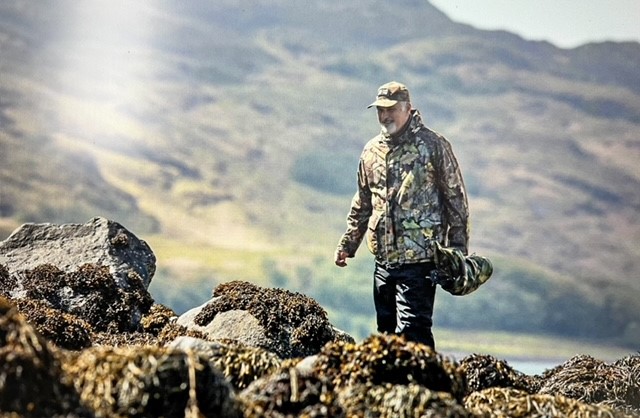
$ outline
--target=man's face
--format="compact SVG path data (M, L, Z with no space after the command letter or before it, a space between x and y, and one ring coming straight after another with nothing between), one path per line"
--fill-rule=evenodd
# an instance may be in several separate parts
M406 102L400 102L391 107L385 107L377 106L377 112L378 120L383 132L390 135L393 135L399 131L405 124L409 118L411 113L411 106Z

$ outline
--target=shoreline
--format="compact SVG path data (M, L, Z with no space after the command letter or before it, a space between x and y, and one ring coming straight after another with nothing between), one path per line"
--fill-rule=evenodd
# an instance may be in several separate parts
M599 344L593 341L574 338L566 338L558 336L512 333L500 331L453 330L452 329L434 328L437 351L443 355L452 357L459 360L470 354L486 354L508 362L515 369L527 374L534 374L541 373L545 370L559 365L578 355L588 355L608 363L637 353L638 350L614 345Z

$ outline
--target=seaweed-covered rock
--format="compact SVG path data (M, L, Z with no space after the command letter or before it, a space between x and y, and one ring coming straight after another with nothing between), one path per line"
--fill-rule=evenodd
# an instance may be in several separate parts
M71 350L79 350L91 346L92 342L92 328L90 324L83 320L57 309L51 308L46 301L34 299L21 299L15 302L19 310L29 323L33 325L40 334L58 347Z
M213 292L213 298L209 302L178 317L178 324L204 332L214 339L233 339L249 346L264 348L277 354L282 358L303 357L317 353L328 342L340 340L353 340L352 338L332 327L328 320L326 312L315 300L304 295L280 289L263 288L247 282L235 281L219 285Z
M635 353L637 354L627 356L613 362L612 366L622 368L625 372L627 385L626 386L626 392L623 398L624 402L616 402L616 407L633 413L640 417L640 353Z
M16 416L35 417L92 417L93 413L82 406L78 395L72 386L64 382L60 362L46 342L24 319L7 299L0 297L0 411L7 414L12 413Z
M339 418L345 416L341 408L337 403L334 389L327 379L314 375L303 374L294 368L285 370L265 376L255 381L239 394L239 399L242 403L245 418L280 417L332 417Z
M130 346L156 346L163 347L168 345L177 338L186 337L208 340L208 336L201 332L184 327L167 318L173 311L160 305L153 305L157 308L152 308L150 312L142 318L140 331L115 333L105 332L96 332L92 333L92 340L94 345L100 345L117 347Z
M149 310L141 319L140 324L143 331L157 336L166 326L174 321L179 316L172 309L161 304L154 303Z
M191 350L205 356L213 367L222 372L227 379L231 382L235 389L240 390L246 388L250 383L263 376L272 373L279 368L282 362L280 358L275 354L260 348L246 346L234 341L205 341L201 339L185 336L181 336L174 341L168 346L185 351Z
M0 243L0 264L4 264L11 275L27 270L31 270L43 264L49 264L57 267L64 272L76 271L83 264L95 264L108 267L109 273L113 275L119 287L126 287L131 276L137 277L147 289L156 269L156 257L146 242L138 238L119 223L101 217L97 217L84 224L65 224L59 225L48 223L39 224L27 223L18 228L5 240Z
M566 362L547 371L542 376L543 381L540 390L540 394L559 394L591 404L607 404L622 410L633 409L640 407L639 380L640 375L638 366L631 357L627 359L609 364L588 355L577 355Z
M506 361L497 359L490 355L473 354L465 357L460 361L459 370L466 378L467 386L467 394L492 387L507 387L523 390L529 393L535 393L539 390L540 384L540 380L533 376L529 376L513 369Z
M127 347L163 346L157 336L149 333L139 332L123 332L119 333L103 332L94 332L91 336L93 346Z
M217 301L214 299L198 307L184 313L177 319L177 324L193 330L201 332L206 335L211 340L236 340L248 346L263 348L268 349L279 354L287 351L285 344L289 341L268 338L266 330L257 317L247 310L235 309L219 312L205 317L209 322L204 322L201 314L208 311L210 303Z
M158 335L158 339L161 345L168 345L177 338L185 336L207 341L213 341L208 335L200 331L188 328L179 324L172 322L167 324Z
M144 312L148 312L153 303L153 299L141 281L132 276L126 288L118 285L106 266L86 264L71 272L65 272L52 265L40 265L31 270L27 270L16 276L18 281L14 283L13 278L0 284L0 294L7 296L16 301L25 300L44 300L49 307L72 315L89 323L96 332L109 332L113 333L136 330ZM7 284L16 286L9 288Z
M516 389L494 387L470 394L465 400L465 408L476 416L485 417L510 418L540 418L555 417L578 418L599 418L603 417L618 418L632 418L628 415L605 405L593 405L558 394L532 394Z
M159 347L92 347L68 358L63 364L63 369L69 381L73 383L84 404L93 409L98 416L121 417L189 417L216 416L232 418L241 416L232 387L219 372L210 366L207 359L191 352Z
M466 388L464 377L458 370L458 364L453 360L443 357L427 345L405 340L402 336L392 335L373 335L359 344L339 342L327 344L320 353L313 366L316 374L325 376L332 381L335 386L339 388L361 384L378 385L390 384L395 385L417 384L433 391L450 393L456 400L462 401Z
M347 417L411 418L416 417L461 418L469 418L473 417L450 393L433 391L423 386L415 384L401 385L394 385L390 384L378 385L357 384L340 389L338 393L338 403L343 409Z
M16 288L17 282L17 280L11 276L9 272L6 267L2 264L0 264L0 289L4 288L8 289L12 289Z

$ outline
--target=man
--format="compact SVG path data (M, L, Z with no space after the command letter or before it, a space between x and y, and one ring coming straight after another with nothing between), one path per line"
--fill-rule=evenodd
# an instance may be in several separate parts
M434 259L435 251L444 247L459 251L463 258L468 252L468 202L461 172L449 142L443 137L425 126L418 110L412 109L409 92L405 85L393 81L379 87L376 99L368 108L376 106L381 132L366 144L361 155L358 170L358 189L353 198L347 221L347 228L338 245L335 255L335 265L342 267L347 266L346 259L352 257L366 234L369 249L375 256L374 283L374 302L379 332L401 334L410 340L424 343L436 348L431 330L435 291L434 281L428 279L437 266Z

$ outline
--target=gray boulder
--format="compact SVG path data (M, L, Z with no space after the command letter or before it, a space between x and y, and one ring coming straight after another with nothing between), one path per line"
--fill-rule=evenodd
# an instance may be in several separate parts
M12 274L33 269L41 265L49 264L57 267L64 272L75 271L84 264L106 265L120 287L128 287L129 275L135 273L142 281L147 289L156 269L156 257L146 242L137 238L134 234L118 223L98 216L84 224L65 224L59 225L48 223L39 224L27 223L18 228L5 240L0 243L0 262Z
M265 329L260 323L258 319L249 312L245 310L235 309L219 313L208 323L200 326L195 320L196 316L212 301L209 301L202 305L188 311L183 314L177 319L177 323L189 329L200 331L207 335L210 339L217 340L225 340L229 339L237 341L247 346L265 348L271 351L279 352L284 349L281 347L274 347L274 341L267 337Z
M155 257L148 245L118 223L102 218L95 218L84 224L24 224L0 244L0 294L13 300L22 307L35 303L44 303L44 307L59 310L87 322L95 332L119 332L136 330L144 313L148 312L153 303L148 287L155 271Z

